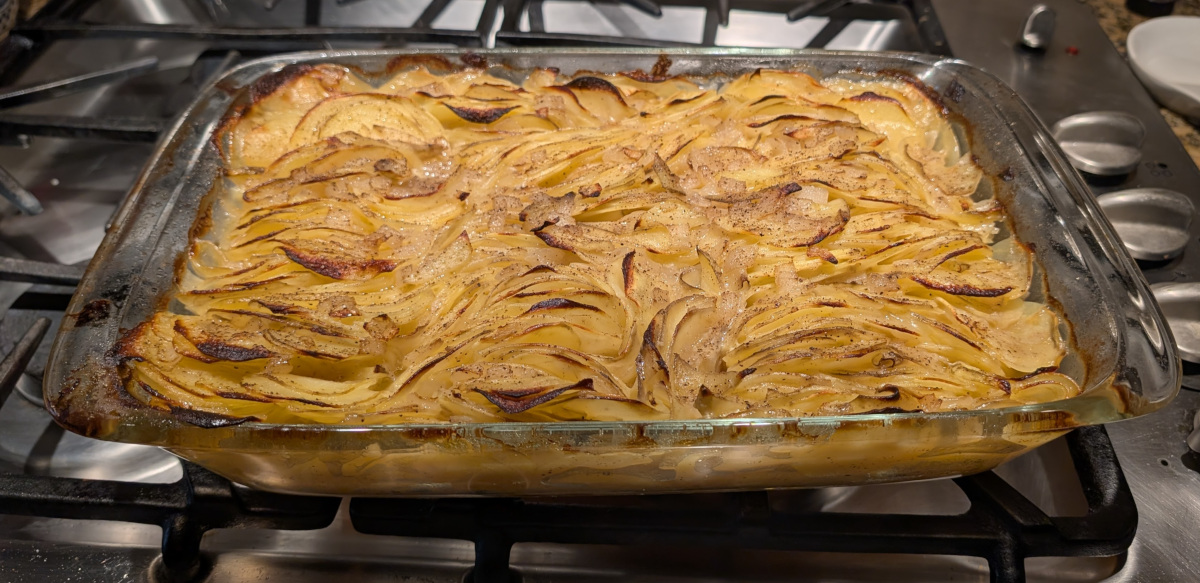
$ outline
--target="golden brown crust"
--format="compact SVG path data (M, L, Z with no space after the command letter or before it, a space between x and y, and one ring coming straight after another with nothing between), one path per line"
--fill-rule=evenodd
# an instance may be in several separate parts
M1055 369L1066 348L1055 310L1029 302L1031 249L994 238L1004 210L994 201L971 201L983 170L955 141L943 104L915 79L818 80L799 72L763 70L725 81L719 91L667 73L669 60L647 73L558 75L555 69L534 70L520 86L486 74L486 60L409 57L390 63L388 77L369 86L351 70L325 65L285 69L258 81L221 130L228 182L197 221L172 304L124 336L114 349L128 394L189 423L214 427L258 420L277 422L368 423L791 416L969 409L1072 396L1079 388Z

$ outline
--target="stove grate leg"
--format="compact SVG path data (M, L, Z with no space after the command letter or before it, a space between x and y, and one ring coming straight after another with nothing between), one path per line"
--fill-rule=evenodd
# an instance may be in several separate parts
M189 583L203 580L207 575L209 566L204 560L200 552L200 545L205 529L198 525L185 514L174 514L163 523L162 557L158 564L159 570L157 574L164 583Z
M1024 583L1026 578L1024 558L1012 545L1002 545L997 548L996 552L987 558L991 583Z
M499 533L484 531L475 540L475 566L463 581L467 583L518 583L520 579L519 575L510 568L510 559L512 542Z

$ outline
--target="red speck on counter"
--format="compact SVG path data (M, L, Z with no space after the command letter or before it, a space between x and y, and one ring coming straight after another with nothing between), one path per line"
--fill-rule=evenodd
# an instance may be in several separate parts
M1065 49L1068 54L1072 55L1076 55L1079 53L1079 49L1075 46L1071 45L1073 46L1069 46Z

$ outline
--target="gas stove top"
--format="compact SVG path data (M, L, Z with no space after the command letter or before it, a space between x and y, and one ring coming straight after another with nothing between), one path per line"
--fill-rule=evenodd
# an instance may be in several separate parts
M1186 390L1168 409L1141 419L1075 432L991 472L965 478L854 488L630 498L511 500L394 500L305 498L249 491L154 448L98 442L61 431L40 407L40 384L50 339L82 270L103 235L107 222L153 148L157 135L203 84L241 60L281 51L373 47L601 45L616 46L763 46L915 51L952 55L981 65L1017 90L1047 125L1083 110L1120 110L1136 115L1148 129L1141 165L1128 176L1090 182L1096 194L1134 186L1170 188L1200 198L1200 174L1086 7L1071 0L1047 2L1059 15L1048 46L1036 51L1017 46L1030 1L895 0L874 2L815 0L54 0L36 20L20 25L0 50L0 115L0 188L15 204L0 203L0 351L8 355L0 367L0 578L7 581L306 581L340 577L363 581L565 581L694 580L785 581L1186 581L1200 571L1193 526L1200 517L1200 465L1185 443L1200 394ZM1198 280L1200 240L1194 235L1180 259L1141 265L1150 283Z

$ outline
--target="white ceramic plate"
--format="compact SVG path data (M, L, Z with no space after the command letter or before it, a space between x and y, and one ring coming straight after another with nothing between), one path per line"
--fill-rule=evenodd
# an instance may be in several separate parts
M1127 39L1128 53L1133 69L1142 82L1156 99L1167 107L1194 120L1200 119L1200 17L1173 16L1151 19L1133 28Z

